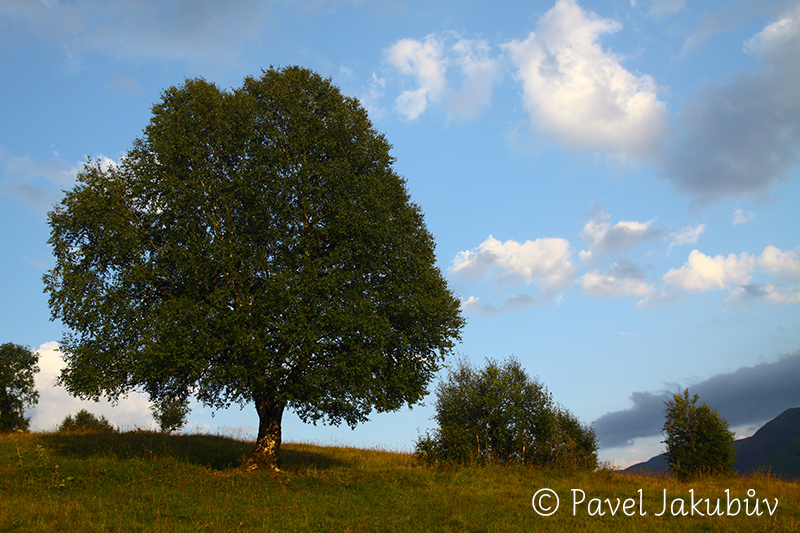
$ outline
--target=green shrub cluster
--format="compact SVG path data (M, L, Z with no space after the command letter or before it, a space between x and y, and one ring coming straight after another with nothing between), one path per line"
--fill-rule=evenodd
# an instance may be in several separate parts
M103 416L98 417L82 408L75 416L68 415L61 424L58 429L59 432L117 432L116 428Z
M483 370L476 369L462 359L436 389L435 418L440 428L428 432L419 438L416 444L416 454L427 462L448 461L470 464L491 462L539 465L550 464L592 469L597 465L597 439L593 429L583 424L570 412L553 401L552 396L538 380L530 378L517 360L512 357L501 365L489 360Z
M667 461L672 475L681 480L687 480L704 475L733 473L735 451L733 447L734 433L730 431L728 422L704 402L698 406L698 394L690 397L688 388L682 394L674 394L672 398L666 402L666 419L663 429L666 436L665 440Z

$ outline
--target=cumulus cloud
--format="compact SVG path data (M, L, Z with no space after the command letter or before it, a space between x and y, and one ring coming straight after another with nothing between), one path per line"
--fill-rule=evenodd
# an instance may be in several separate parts
M628 260L620 260L609 267L605 274L594 271L587 272L579 279L584 292L589 295L607 298L615 298L627 296L647 296L654 291L653 287L645 281L646 276L642 268Z
M552 296L557 291L571 286L575 279L576 271L571 261L571 249L568 241L560 238L542 238L522 243L512 240L502 242L490 236L475 249L459 252L454 259L450 270L467 280L476 279L492 273L494 281L502 285L528 284L535 283L545 295Z
M691 394L698 394L701 402L705 402L727 419L731 426L754 425L761 424L777 416L787 409L800 405L800 387L796 386L800 378L800 349L782 356L774 362L741 368L733 372L716 375L704 381L687 387ZM655 392L635 392L631 394L632 408L608 413L593 421L602 448L611 448L631 445L635 439L660 435L664 420L664 402L674 393L686 388L682 386L672 390L663 390Z
M708 85L701 96L681 109L678 119L681 134L667 151L661 175L671 181L680 191L691 194L703 202L716 201L724 197L762 196L776 183L788 181L800 160L800 6L796 6L777 21L769 25L744 44L744 51L763 60L769 67L756 72L740 72L725 86Z
M157 427L150 411L150 405L147 395L140 393L133 393L122 399L115 405L103 398L98 402L80 400L72 396L62 387L56 385L56 381L65 365L59 351L57 342L46 342L38 348L40 372L35 375L35 386L40 395L38 404L26 413L31 419L31 429L39 431L52 431L61 423L66 416L76 413L83 408L98 416L103 415L115 426L124 429L131 429L135 427L154 429Z
M717 289L724 289L748 284L751 279L751 274L756 262L755 257L745 253L738 255L730 254L726 257L720 255L710 257L695 249L690 254L686 263L679 269L671 269L662 277L666 283L687 291L696 292Z
M502 46L517 69L517 77L523 84L524 103L534 123L545 132L553 134L564 143L580 148L606 150L621 156L651 156L668 130L668 122L664 103L658 100L656 85L651 77L645 75L637 76L624 68L619 57L603 50L599 42L600 36L618 31L622 26L617 22L601 18L580 8L574 0L558 0L553 8L540 18L535 31L522 41L514 40Z
M234 59L245 44L258 38L267 20L272 1L247 0L236 2L219 2L215 0L188 1L184 0L121 0L114 2L91 0L33 2L16 0L0 3L0 17L23 24L33 33L63 47L68 54L74 55L86 51L110 52L126 58L153 57L164 59L200 59L224 64Z
M388 64L402 74L413 77L416 82L416 89L403 91L396 99L396 109L406 120L415 120L425 112L430 103L446 104L449 117L461 120L473 118L491 102L492 87L499 73L499 61L489 56L490 46L484 41L459 38L453 33L428 35L424 40L404 39L397 42L385 51L385 57ZM460 90L451 89L448 73L454 66L464 79ZM454 45L447 44L454 36L457 40Z
M758 261L760 267L774 276L781 279L788 280L800 280L800 259L798 256L798 250L791 250L785 252L774 246L769 245L764 250Z
M704 223L696 227L688 227L674 234L672 240L668 246L667 255L669 255L672 249L676 246L691 244L695 244L705 230L706 226Z
M655 219L646 222L632 221L620 221L612 225L610 221L610 216L601 210L596 210L591 219L584 227L581 235L584 241L591 243L589 250L579 252L581 260L588 260L600 254L614 254L626 249L634 247L646 241L662 237L663 231L652 226Z
M743 286L744 294L745 298L763 299L775 304L795 304L800 303L800 286L785 286L781 284L771 283L763 284L750 284Z
M746 223L754 219L756 215L753 211L745 211L740 208L733 212L732 219L732 225L738 225Z
M797 250L784 251L769 244L759 257L747 253L711 256L706 255L696 249L691 252L685 264L679 268L672 268L663 277L665 287L654 291L638 302L637 307L646 308L656 303L669 304L676 302L687 292L698 292L714 290L726 290L730 291L723 303L737 303L742 299L759 299L778 304L793 304L800 303L800 286L796 283L800 278L800 255ZM756 283L751 280L756 271L772 276L775 280Z

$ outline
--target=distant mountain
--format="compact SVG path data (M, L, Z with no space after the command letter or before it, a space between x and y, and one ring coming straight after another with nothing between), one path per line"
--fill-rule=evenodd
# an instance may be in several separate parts
M735 469L740 473L747 473L759 470L769 471L774 476L789 479L800 479L800 419L800 408L790 408L766 424L750 437L734 441L735 457ZM666 472L668 468L665 454L661 454L645 462L633 465L624 470L625 473L648 474Z

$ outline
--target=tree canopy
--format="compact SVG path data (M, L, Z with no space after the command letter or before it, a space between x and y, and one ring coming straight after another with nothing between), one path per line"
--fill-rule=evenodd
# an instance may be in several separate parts
M28 430L30 419L24 416L25 409L36 404L39 396L35 388L34 376L39 370L38 364L39 354L26 347L12 343L0 344L0 431L4 432L18 430Z
M475 369L465 360L461 360L437 386L434 418L440 427L417 440L417 453L429 461L445 460L466 463L500 462L538 465L550 463L588 468L593 468L597 461L597 440L593 429L584 425L569 411L555 403L547 389L536 379L530 378L516 359L510 358L502 364L489 360L483 369Z
M66 326L61 348L67 363L59 381L72 393L84 398L118 397L135 388L144 389L158 405L181 405L190 394L215 409L254 401L259 418L257 464L274 465L280 445L283 408L291 407L304 421L358 424L373 410L388 411L417 402L464 327L459 305L435 264L434 243L418 206L411 202L404 180L394 172L389 142L374 129L358 100L343 95L329 80L301 67L265 70L260 78L247 77L242 87L225 92L203 79L188 80L181 86L167 89L153 109L150 123L118 165L104 166L90 160L78 176L78 183L48 215L56 264L44 277L52 315Z
M680 479L688 479L702 474L729 473L733 471L735 451L733 447L734 434L729 429L728 422L704 402L698 406L699 395L690 396L687 388L682 394L676 393L666 403L666 418L664 426L667 462L673 475Z

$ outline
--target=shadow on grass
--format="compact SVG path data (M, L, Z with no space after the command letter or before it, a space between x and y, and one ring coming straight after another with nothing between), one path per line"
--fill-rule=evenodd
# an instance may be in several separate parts
M41 442L55 454L66 457L81 459L96 457L111 457L117 460L123 460L136 458L151 460L170 460L208 467L214 470L223 471L239 468L254 451L254 443L242 441L223 436L209 435L171 435L154 432L137 431L125 433L89 433L77 432L40 434ZM345 465L342 461L327 454L311 450L292 449L289 445L281 448L281 468L290 471L322 470Z

